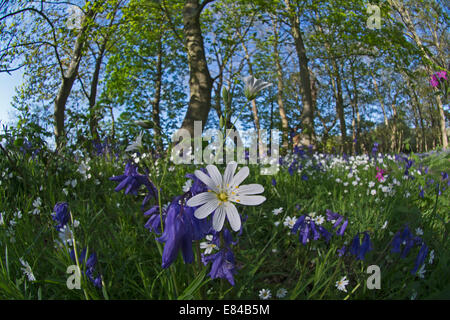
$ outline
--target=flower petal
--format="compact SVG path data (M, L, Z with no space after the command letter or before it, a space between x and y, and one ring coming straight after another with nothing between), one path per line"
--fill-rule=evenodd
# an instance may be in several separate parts
M258 184L251 184L247 185L242 185L237 188L235 192L238 196L241 195L249 195L258 194L264 192L264 188L262 185Z
M249 174L249 168L247 167L243 167L233 178L230 184L230 187L235 187L239 185Z
M218 169L215 165L208 165L206 168L208 172L209 175L213 181L216 187L218 188L222 185L223 179L222 181L222 176Z
M225 202L224 207L226 214L228 220L233 231L239 231L241 227L241 219L239 214L235 206L230 202Z
M188 200L186 204L191 207L194 207L202 205L217 198L215 194L211 192L205 192L198 194Z
M231 199L229 200L236 202L240 204L254 206L254 205L258 205L264 202L267 199L263 196L250 196L245 195L241 196L236 196L233 200Z
M237 163L235 161L231 161L227 166L224 173L223 180L223 187L229 187L235 173L235 171L237 167Z
M219 191L214 182L210 177L203 172L199 170L196 170L195 172L195 176L205 184L206 186L214 191L218 192Z
M212 222L213 228L217 231L221 231L221 230L223 226L226 214L226 213L225 209L223 205L219 205L221 206L218 206L213 216L213 220Z
M209 215L219 206L219 202L217 198L214 200L212 200L207 202L202 206L195 211L194 216L198 219L203 219L207 217Z

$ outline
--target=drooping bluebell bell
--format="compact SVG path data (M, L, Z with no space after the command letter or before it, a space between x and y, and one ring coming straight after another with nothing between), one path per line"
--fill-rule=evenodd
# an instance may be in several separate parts
M391 242L392 247L391 252L396 253L401 253L401 258L406 258L413 247L419 245L423 245L423 239L417 236L415 238L406 224L403 231L397 231L393 238ZM403 249L401 248L403 244Z
M194 215L195 208L191 207L185 206L183 196L179 196L174 198L167 210L167 214L164 223L164 231L161 237L156 239L160 242L165 243L162 258L162 267L165 268L169 267L176 259L180 249L185 263L193 263L194 257L192 247L192 241L203 239L210 228L210 225L207 219L197 219Z
M192 237L190 225L186 216L182 214L183 207L178 203L178 199L177 199L171 203L168 209L164 227L164 231L161 237L156 239L160 242L165 243L162 258L162 267L167 268L174 262L177 257L180 250L181 249L183 257L185 263L191 263L194 259L192 248Z
M88 258L86 258L87 254L87 250L85 247L80 254L78 256L78 263L82 266L83 264L86 269L85 274L95 287L100 288L102 287L101 274L98 274L97 277L94 277L95 273L95 268L97 264L98 260L97 255L94 251ZM72 248L69 254L72 260L72 261L76 263L75 252Z
M355 255L357 260L364 260L367 253L373 249L370 239L370 237L367 231L366 232L365 230L363 239L361 245L360 237L360 233L357 233L357 234L352 241L350 246L349 251L352 255Z
M149 181L147 176L138 173L138 166L131 162L128 162L125 167L124 175L114 176L109 179L113 181L119 182L115 189L116 192L120 191L125 188L125 195L130 193L134 195L138 195L138 190L141 185L150 185Z
M419 197L424 198L424 190L422 186L419 186Z
M324 227L320 226L316 226L315 221L308 216L303 215L298 218L293 227L291 233L295 234L299 231L299 241L304 245L306 245L308 241L313 240L318 240L320 237L324 237L327 242L331 239L331 235Z
M420 266L423 264L428 253L428 249L427 245L423 242L420 249L415 261L415 264L412 270L411 269L411 274L415 274Z
M58 231L64 228L65 225L69 222L70 218L69 205L65 202L59 202L54 206L54 210L52 210L56 213L51 215L53 220L58 222L58 223L55 227Z
M274 179L273 177L271 182L273 186L276 186L277 184L277 182L275 178Z
M187 175L186 173L186 178L188 178L192 180L192 185L189 191L190 191L191 195L194 196L201 193L206 192L207 192L208 189L206 185L199 179L197 177L195 174L192 174L188 173ZM206 169L202 168L203 169L199 169L204 173L207 173Z
M157 199L158 195L157 190L155 186L149 179L147 175L139 174L138 171L138 166L131 162L128 162L125 167L125 170L123 175L116 176L108 178L112 181L120 182L119 183L114 190L117 192L122 191L120 190L125 189L125 194L130 194L137 196L139 188L143 185L146 187L148 192L142 203L141 208L143 208L150 199L153 198Z
M343 247L337 250L338 254L339 257L344 256L346 252L347 249L345 245Z
M345 219L344 216L343 216L328 209L326 211L327 221L334 221L333 227L331 228L336 229L336 234L342 237L348 224L348 219ZM341 226L338 228L339 224Z
M235 264L234 253L228 248L223 248L218 252L214 254L204 256L203 254L202 259L205 266L210 262L212 263L211 270L209 274L212 279L220 278L228 280L231 285L235 286L234 275L237 272Z
M373 147L371 151L372 151L372 156L375 157L377 156L379 144L376 141L373 145Z
M155 233L159 235L160 233L161 235L161 218L160 214L159 207L158 205L155 205L144 213L145 216L150 216L146 223L144 227L150 231ZM166 216L166 213L164 209L162 209L162 216L163 222L163 224Z

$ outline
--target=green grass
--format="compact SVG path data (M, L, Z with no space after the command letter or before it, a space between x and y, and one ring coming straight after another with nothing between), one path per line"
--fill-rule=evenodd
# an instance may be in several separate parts
M0 158L0 211L5 222L0 228L0 299L259 299L258 293L262 288L271 289L273 300L277 289L284 288L288 290L285 299L409 299L416 291L417 299L438 298L449 298L450 286L448 239L450 203L448 189L436 196L434 185L425 189L425 198L419 198L419 185L425 186L428 177L440 182L440 171L450 172L448 155L431 156L422 160L422 165L429 166L429 175L416 175L414 180L402 180L403 170L394 160L385 160L383 164L376 164L388 170L386 185L397 179L401 185L395 185L393 195L386 195L377 186L375 165L370 165L364 170L365 164L357 166L360 182L364 185L352 186L353 178L348 178L349 169L342 165L321 172L311 167L291 176L284 167L274 176L261 176L258 167L250 165L251 173L243 184L258 183L265 187L264 195L267 199L262 205L254 207L238 206L239 213L248 217L237 245L233 247L238 272L235 276L236 286L231 286L225 279L211 279L208 274L211 267L197 264L186 265L180 256L169 269L161 269L161 253L164 245L155 241L156 235L143 228L147 220L140 207L144 194L135 196L113 191L117 184L108 178L123 173L123 161L94 157L89 161L91 177L86 179L77 171L79 164L70 153L64 157L45 154L33 160L30 156L11 152L11 159ZM55 248L58 235L51 217L54 205L60 201L67 201L73 218L80 222L79 227L73 228L77 249L87 247L90 252L96 251L98 258L96 269L103 277L103 289L96 288L84 277L81 290L69 290L66 285L68 266L73 264L66 249ZM303 246L283 223L287 216L296 217L313 212L324 216L327 208L348 218L349 224L343 237L336 236L330 221L322 225L334 234L329 244L322 238ZM424 279L410 273L419 248L413 248L405 260L390 251L390 240L406 223L413 232L420 227L423 231L423 239L435 256L432 265L426 260ZM160 174L151 177L161 188L161 203L165 204L181 193L187 174L202 166L178 165L170 172L171 164L161 162L157 165L150 161L153 171L158 166ZM349 255L340 258L335 251L345 244L349 245L356 233L369 231L373 247L362 262ZM367 266L377 264L381 271L381 290L370 290L366 288ZM20 257L30 264L37 281L30 282L21 270ZM346 275L350 281L346 292L338 291L334 283ZM40 213L33 216L33 202L39 196L41 200ZM276 217L271 211L281 206L284 211ZM66 181L77 180L76 187L66 186ZM377 195L367 194L370 189L376 189ZM367 188L370 181L376 182L374 188ZM19 210L23 214L20 219L14 216ZM272 177L277 180L276 188L271 183ZM303 174L308 176L307 180L302 179ZM387 220L387 228L382 228Z

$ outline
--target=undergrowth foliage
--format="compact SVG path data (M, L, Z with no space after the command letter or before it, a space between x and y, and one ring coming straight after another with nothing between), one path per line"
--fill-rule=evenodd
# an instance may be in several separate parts
M378 153L376 144L370 155L342 155L317 153L313 148L296 148L279 159L280 169L276 175L262 176L258 166L233 163L227 166L173 165L168 158L138 150L119 152L107 143L85 150L67 150L58 154L7 132L1 138L0 179L0 297L4 299L237 299L417 299L449 297L448 265L449 200L448 154L420 155L386 155ZM68 289L66 269L73 264L80 268L81 289ZM380 268L380 289L367 288L367 268L374 264Z

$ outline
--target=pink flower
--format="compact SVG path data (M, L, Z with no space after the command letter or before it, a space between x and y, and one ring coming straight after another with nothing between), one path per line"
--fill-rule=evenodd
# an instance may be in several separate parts
M385 179L383 175L385 172L384 170L377 167L376 168L377 172L376 177L379 182L383 182Z
M442 70L443 71L439 71L432 75L430 79L430 85L433 87L439 87L441 81L442 83L444 80L448 80L447 73L446 71Z
M447 72L445 71L440 71L435 74L437 76L438 80L447 80Z
M435 74L431 76L430 83L432 87L438 87L439 83L439 82Z

